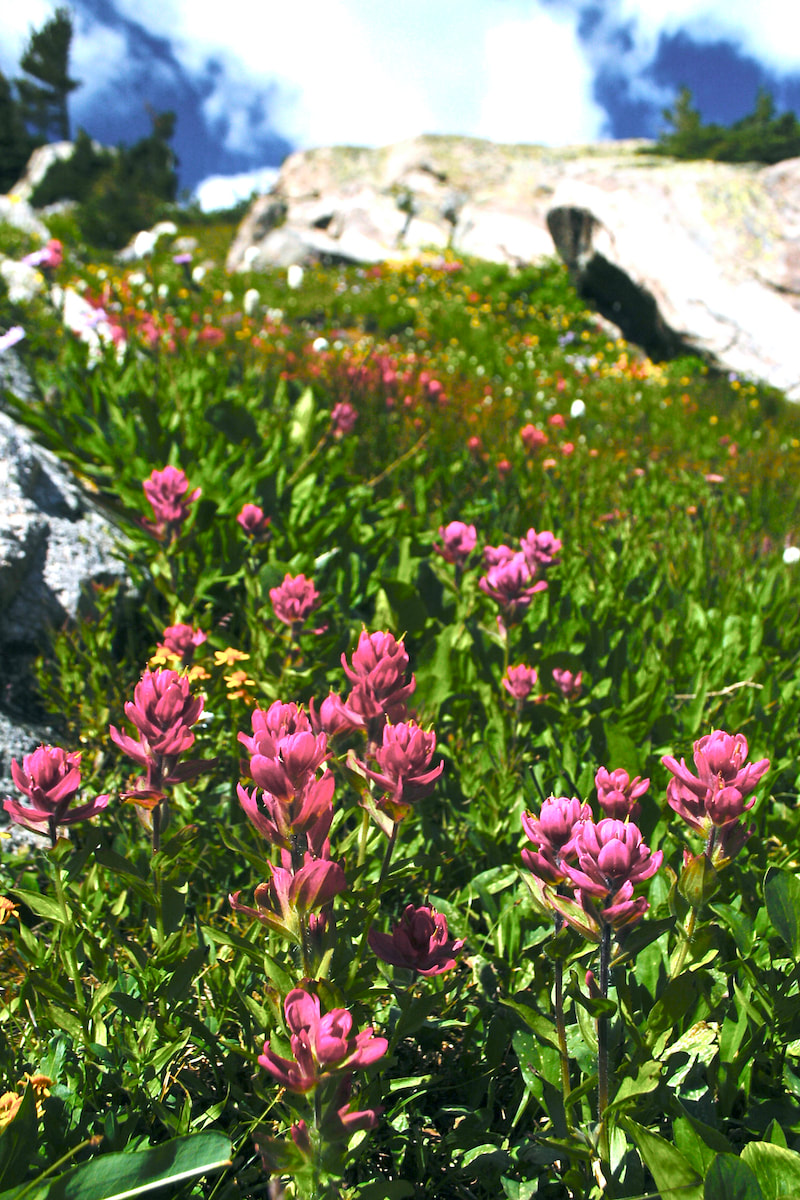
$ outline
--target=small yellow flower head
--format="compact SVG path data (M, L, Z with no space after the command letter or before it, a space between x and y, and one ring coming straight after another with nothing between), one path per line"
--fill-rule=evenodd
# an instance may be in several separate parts
M18 916L18 908L11 900L4 896L0 896L0 925L7 923L11 916Z
M250 656L232 647L230 647L222 651L214 651L215 666L233 666L236 662L247 660Z

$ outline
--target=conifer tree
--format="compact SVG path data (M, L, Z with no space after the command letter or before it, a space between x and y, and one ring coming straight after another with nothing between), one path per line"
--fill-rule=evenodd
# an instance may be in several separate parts
M11 85L6 77L0 71L0 193L4 193L17 182L23 173L32 149L32 142L26 130L20 106L13 95Z
M34 135L36 144L42 144L50 140L69 140L70 132L67 101L70 93L80 85L80 81L71 78L69 74L69 54L73 31L72 17L69 9L60 7L38 32L33 29L19 65L24 74L15 80L25 124Z

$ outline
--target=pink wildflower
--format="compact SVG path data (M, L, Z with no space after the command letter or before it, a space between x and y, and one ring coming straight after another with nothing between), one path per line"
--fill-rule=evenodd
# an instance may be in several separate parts
M81 784L80 753L67 751L57 746L41 745L32 753L23 757L22 768L14 758L11 763L11 775L16 786L31 803L26 807L10 797L4 801L4 807L11 820L34 832L50 835L52 846L57 842L57 827L92 818L107 807L110 796L102 795L88 803L71 808Z
M245 533L255 541L262 541L267 537L270 517L266 516L262 508L256 504L248 503L243 506L236 519Z
M529 696L538 681L538 674L536 670L523 664L514 666L510 665L501 681L502 685L516 702L522 702Z
M187 496L189 485L185 472L172 466L166 466L163 471L154 470L149 478L142 485L146 496L154 511L155 523L144 522L160 540L167 536L171 539L178 534L190 511L189 505L201 495L201 489L197 488Z
M632 781L625 770L617 769L611 772L601 766L596 773L595 782L598 794L598 801L605 816L621 820L637 821L641 810L638 800L648 789L650 780L636 776Z
M311 580L306 578L303 574L293 577L287 573L281 585L270 589L270 597L276 617L282 622L290 626L294 637L298 634L304 622L320 601L320 596Z
M434 548L446 561L459 567L463 567L477 544L477 533L474 525L467 525L460 521L452 521L448 525L439 527L439 532L442 542L434 544Z
M418 907L410 904L405 907L402 918L389 935L370 928L368 936L369 945L377 957L390 964L412 970L423 976L433 976L451 969L456 965L456 955L463 945L463 940L450 939L446 918L429 905Z
M346 1009L334 1009L322 1017L319 998L301 989L294 989L287 995L284 1005L286 1023L290 1031L290 1045L294 1059L284 1059L273 1052L269 1043L265 1043L263 1052L258 1061L279 1083L290 1091L301 1094L309 1092L338 1072L365 1068L384 1055L388 1047L387 1039L373 1036L371 1025L354 1036L352 1016Z

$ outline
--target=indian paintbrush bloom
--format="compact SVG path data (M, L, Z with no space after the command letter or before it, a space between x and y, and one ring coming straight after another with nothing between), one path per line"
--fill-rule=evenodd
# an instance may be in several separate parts
M377 783L383 794L375 800L377 807L389 815L394 822L400 821L408 814L412 803L430 792L443 770L443 761L431 769L431 761L437 744L434 731L424 731L412 721L395 724L388 723L384 726L381 746L376 749L374 755L379 770L374 771L359 763L366 777Z
M195 651L207 640L207 635L203 632L183 623L178 624L165 628L162 635L163 641L158 647L158 651L179 657L184 665L189 665L193 659Z
M238 734L238 740L247 750L250 755L260 755L266 757L277 757L279 743L283 737L299 732L309 732L311 728L308 717L293 701L285 703L276 699L267 711L256 708L250 717L254 735Z
M326 858L314 858L312 854L306 852L302 865L295 871L284 866L278 867L267 861L272 878L256 887L254 895L257 908L252 908L239 903L240 891L230 895L229 902L234 910L255 918L271 929L285 934L299 942L302 936L301 917L323 906L347 888L345 873L340 865Z
M641 810L638 800L648 789L650 780L636 776L632 781L627 772L622 769L617 769L611 772L601 766L596 773L595 778L599 804L605 816L621 820L637 821Z
M536 670L523 664L509 666L501 681L502 685L515 701L521 703L530 695L538 680L538 674Z
M682 758L679 764L673 756L664 756L661 760L673 776L667 787L668 803L692 829L707 838L709 855L716 866L729 861L741 847L749 834L738 826L739 819L755 804L755 797L747 800L769 768L769 760L763 759L755 763L747 763L748 747L747 739L741 734L731 735L721 730L716 730L694 742L693 756L697 774L693 773Z
M552 796L544 801L538 818L527 812L522 815L522 823L525 834L536 848L535 852L525 847L521 853L524 865L539 879L552 884L561 883L567 878L562 864L568 859L574 859L576 855L576 834L581 823L591 819L591 810L588 804L582 804L578 798L557 797Z
M168 465L163 471L154 470L151 475L142 485L146 496L154 511L155 522L143 522L160 539L167 537L171 540L178 534L190 511L189 507L201 494L201 489L197 488L188 495L189 485L186 475L182 470Z
M442 973L456 966L455 956L464 944L463 940L450 939L446 918L429 905L418 907L410 904L405 907L401 920L393 926L391 934L383 933L371 928L368 935L369 945L377 957L390 964L412 970L423 976L430 976Z
M263 1053L257 1061L281 1084L293 1093L308 1093L339 1072L365 1068L383 1056L389 1047L386 1038L373 1036L372 1026L354 1035L352 1015L345 1009L334 1009L322 1016L319 997L298 988L289 992L284 1003L286 1023L290 1031L290 1043L293 1059L282 1058L273 1052L269 1043L265 1043Z
M256 504L248 503L243 506L236 519L245 533L255 541L263 541L268 535L268 527L270 523L270 517L266 516L262 508Z
M530 453L539 446L547 444L548 440L547 434L543 431L531 424L527 424L520 429L519 433L526 450Z
M663 859L662 851L653 851L644 843L641 832L634 823L605 818L596 824L591 819L581 823L576 830L574 846L577 857L577 866L564 861L563 871L576 889L575 897L591 923L593 919L617 929L628 928L641 919L649 905L644 897L633 898L634 886L655 874ZM550 896L550 902L570 921L569 912L559 907L558 897Z
M364 629L360 635L357 649L352 656L351 663L342 655L343 668L353 687L346 701L346 707L360 716L366 726L370 743L376 744L386 721L403 721L407 714L407 702L416 685L414 677L406 684L405 677L410 662L403 641L398 642L391 633L377 632L370 634Z
M552 676L554 683L561 694L565 699L570 700L575 699L580 696L582 688L582 672L574 673L567 669L554 668L552 671Z
M93 817L107 807L110 796L102 795L87 804L71 807L81 784L80 753L67 751L57 746L41 745L31 754L24 756L22 767L13 759L11 765L11 775L16 786L31 803L26 806L11 798L4 799L4 807L11 820L34 832L49 835L52 845L56 843L58 826L73 824Z
M319 603L320 597L312 581L303 574L293 577L287 573L281 585L270 589L270 597L275 615L280 621L290 626L294 637L298 634L305 620Z
M129 757L146 769L146 774L124 798L153 814L152 825L154 851L159 845L160 833L168 826L169 814L165 788L174 784L191 780L214 766L216 760L177 760L194 742L194 735L190 728L198 719L203 709L203 698L191 696L189 679L172 670L147 671L136 686L133 702L126 702L124 707L126 716L140 734L138 740L112 726L109 730L112 741Z
M530 604L533 595L547 589L547 583L543 580L535 581L523 553L518 552L508 559L489 568L486 575L479 580L479 586L487 595L498 603L509 620L513 620L524 612Z
M442 541L434 544L434 550L442 556L445 561L462 568L477 544L477 534L475 525L467 525L460 521L453 521L448 524L439 528L439 535Z
M550 531L537 531L531 527L520 541L522 552L531 571L534 575L542 570L558 563L557 555L562 548L562 542Z
M354 429L358 419L358 411L348 402L336 402L331 413L331 429L334 437L338 439L350 434Z

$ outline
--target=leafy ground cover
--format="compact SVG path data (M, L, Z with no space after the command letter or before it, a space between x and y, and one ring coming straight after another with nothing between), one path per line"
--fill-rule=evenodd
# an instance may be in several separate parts
M686 361L656 367L597 323L554 263L518 272L444 256L413 264L228 277L214 261L227 236L208 228L192 261L161 246L143 265L124 269L67 240L64 261L42 268L63 291L0 298L0 329L25 328L18 346L38 384L34 401L6 398L9 409L76 470L116 524L129 578L125 588L95 588L79 625L58 632L36 667L40 699L59 741L19 764L8 815L41 831L41 846L3 854L0 1197L113 1196L171 1177L174 1197L582 1197L779 1197L800 1191L798 772L798 412L766 389ZM96 310L78 336L63 321L68 286Z

